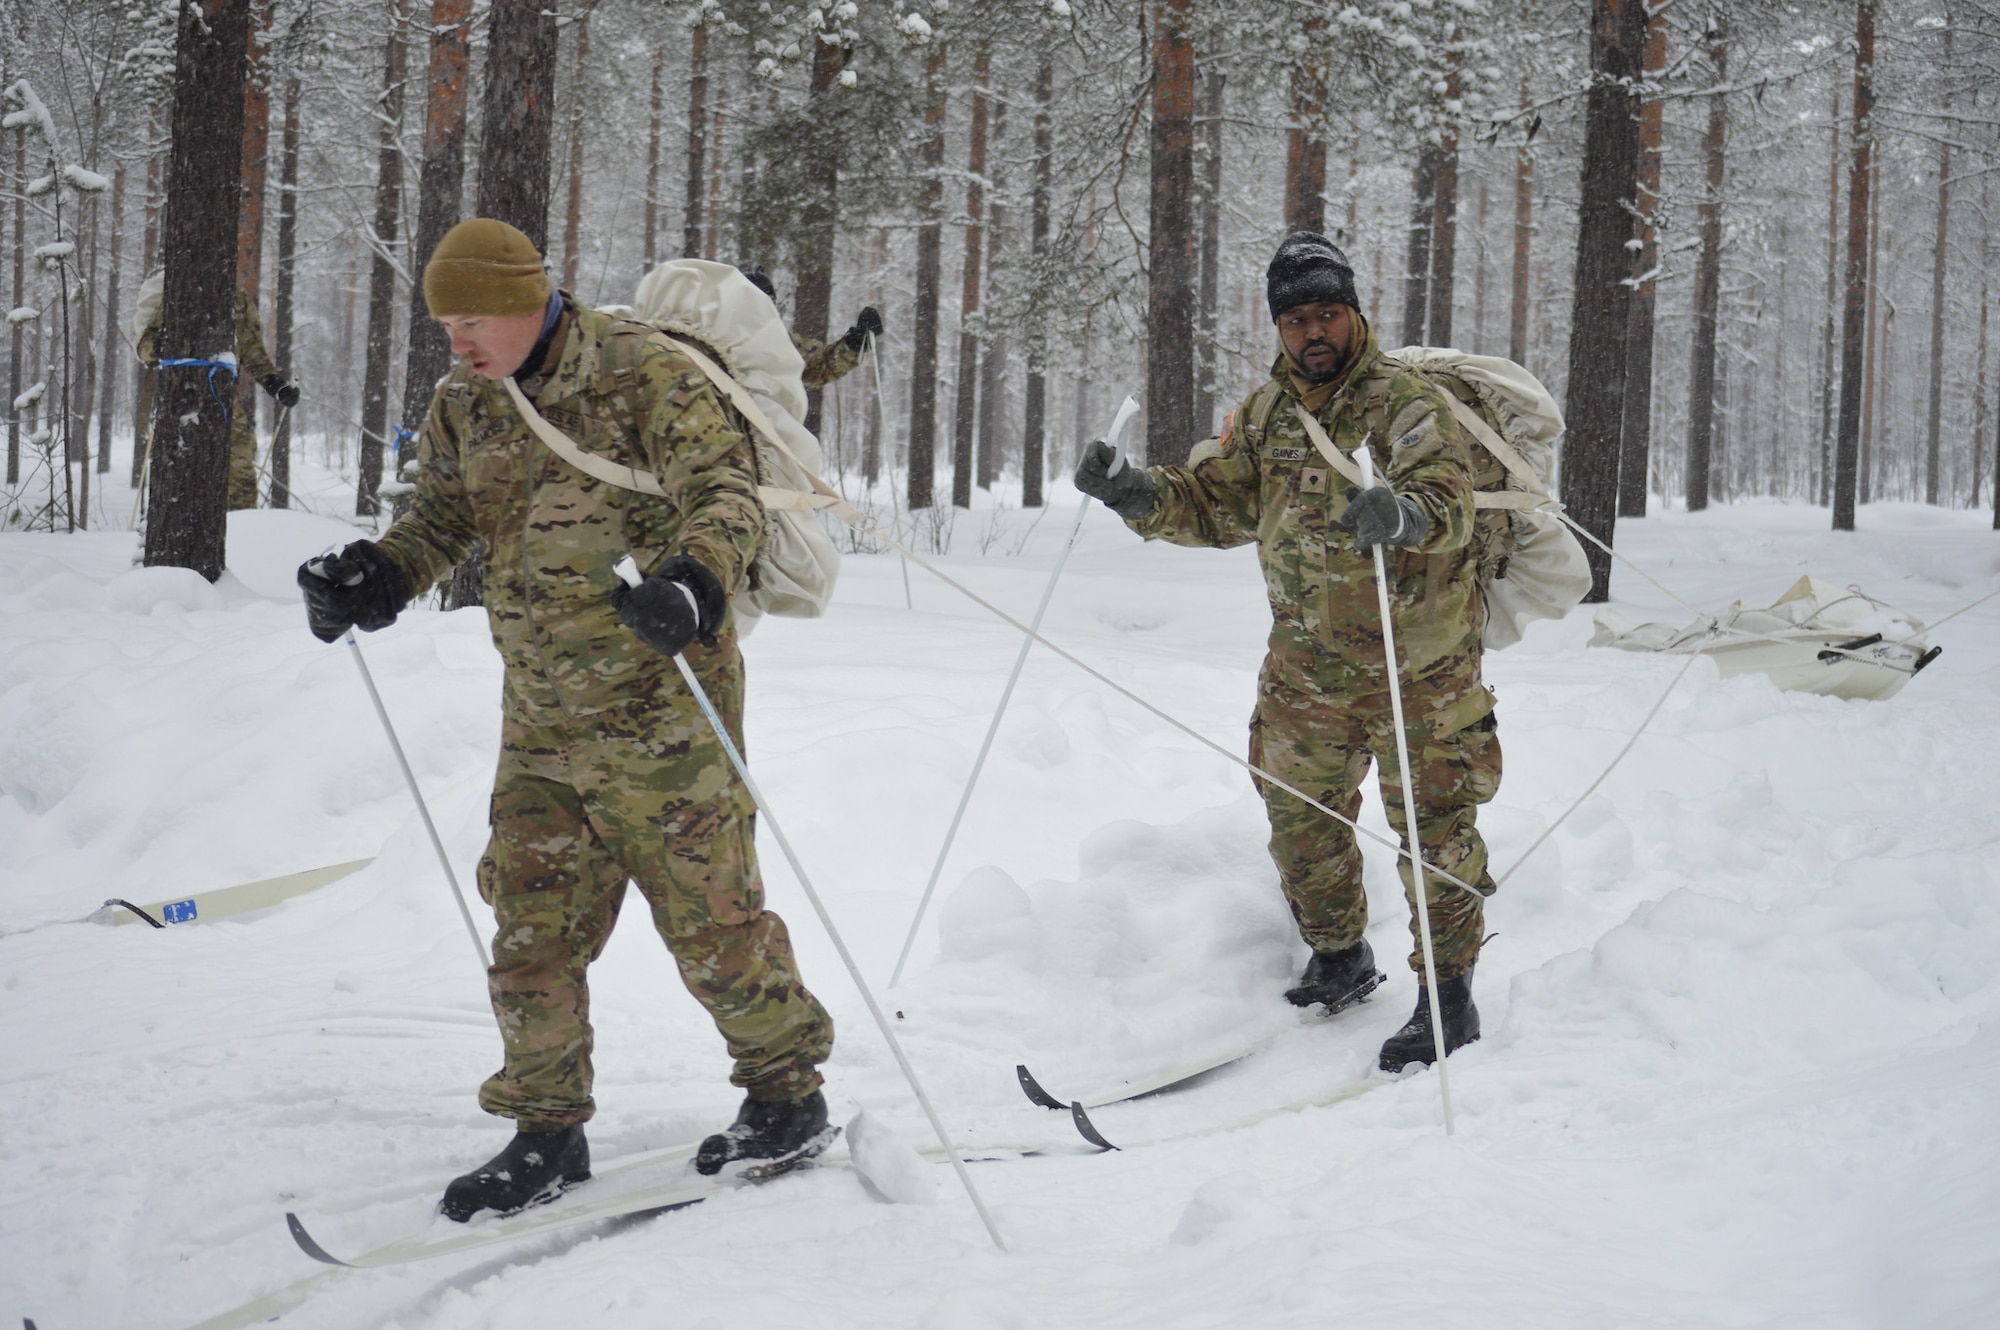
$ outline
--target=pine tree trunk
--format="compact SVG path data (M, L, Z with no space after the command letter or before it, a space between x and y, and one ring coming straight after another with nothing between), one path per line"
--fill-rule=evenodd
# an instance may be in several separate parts
M1836 84L1832 101L1829 205L1827 229L1827 258L1820 388L1821 415L1816 502L1829 505L1832 500L1834 464L1834 425L1836 390L1835 365L1835 328L1839 281L1840 146L1841 142L1839 89Z
M280 184L276 279L273 305L272 356L279 368L289 374L293 365L294 307L298 221L298 175L301 135L301 81L295 73L287 77L280 149ZM274 508L288 508L290 499L290 464L293 412L281 412L272 440L270 505Z
M66 408L69 412L68 447L73 460L79 465L74 529L87 529L89 525L92 467L89 446L91 409L95 393L96 359L94 316L96 303L89 297L96 290L100 199L94 194L82 206L78 236L84 261L79 267L83 299L78 302L75 316L79 323L70 352L72 362L71 395Z
M1722 232L1721 193L1725 177L1727 117L1725 97L1718 90L1709 99L1709 125L1703 143L1706 166L1706 188L1697 212L1701 246L1694 291L1695 329L1690 381L1689 430L1685 481L1687 511L1704 511L1710 502L1715 448L1718 316ZM1727 53L1725 20L1719 8L1711 12L1706 38L1714 69L1714 83L1719 89L1727 81Z
M570 92L572 98L562 276L562 288L575 292L580 258L580 225L583 184L584 132L590 55L589 22L595 4L585 3L575 20L575 71Z
M162 131L160 111L157 107L149 119L146 192L140 273L142 279L151 275L155 267L162 197L161 185ZM135 490L140 487L150 440L156 375L154 370L142 362L136 362L134 372L133 448L129 484ZM19 264L20 255L17 246L15 304L20 302ZM15 342L17 365L19 341L17 329Z
M883 411L882 350L878 341L867 348L869 384L864 427L863 466L864 481L871 494L881 475L882 464ZM882 279L887 257L887 230L877 227L871 240L868 263L870 276L869 303L879 308L883 302Z
M1217 324L1221 254L1221 209L1224 87L1225 75L1219 67L1203 75L1200 114L1203 124L1203 174L1199 284L1196 399L1193 426L1204 437L1215 430L1218 366ZM1321 173L1324 177L1324 146L1322 142Z
M1044 52L1037 71L1034 129L1035 168L1031 202L1031 249L1036 272L1042 272L1047 261L1052 183L1052 133L1050 115L1053 92L1053 60ZM1047 364L1046 332L1038 329L1029 361L1025 395L1022 468L1024 508L1043 507L1046 464Z
M402 183L402 155L399 142L406 82L406 27L410 0L391 0L390 28L385 46L383 91L378 103L379 153L368 304L356 508L357 516L375 516L380 510L378 497L383 471L383 453L390 440L386 432L395 286L394 252L398 248Z
M983 228L988 119L987 85L990 74L990 48L982 41L975 52L967 174L966 219L954 412L952 501L955 507L969 508L975 476L975 428L980 342L973 329L980 304L983 248Z
M268 52L275 0L251 0L251 30L246 56L244 135L241 188L243 195L238 230L237 288L246 294L253 310L260 306L269 140L270 98ZM257 384L242 376L236 382L233 409L245 413L254 434L262 397Z
M1444 135L1440 143L1432 225L1431 278L1429 286L1427 340L1438 346L1453 346L1459 163L1459 148L1457 126L1446 109ZM1459 101L1461 82L1457 50L1450 53L1444 98L1445 109ZM1455 47L1461 33L1454 27L1452 38Z
M661 170L661 151L664 116L664 94L665 42L656 39L651 74L649 105L648 160L643 217L642 267L649 273L657 262L657 237L659 225L659 190Z
M1877 155L1871 165L1870 205L1868 221L1868 255L1865 282L1868 306L1866 320L1867 330L1863 356L1862 414L1858 476L1858 501L1864 505L1873 501L1877 467L1874 447L1880 420L1877 410L1878 389L1880 385L1878 350L1882 333L1882 308L1878 297L1881 238L1881 160Z
M1637 237L1641 246L1634 251L1633 291L1622 418L1619 469L1618 516L1640 518L1646 515L1649 487L1658 234L1657 219L1661 203L1661 160L1664 102L1655 94L1642 105L1639 124L1640 151ZM1666 12L1662 9L1654 12L1648 22L1644 67L1648 88L1654 90L1665 68L1667 45Z
M110 202L109 261L108 280L105 286L106 309L101 358L101 393L99 405L97 472L107 475L110 469L114 415L116 409L119 359L121 290L123 278L122 259L124 227L126 166L121 162L114 170Z
M1845 293L1842 318L1842 351L1840 396L1836 443L1832 529L1854 531L1860 432L1864 342L1868 298L1867 277L1873 131L1872 127L1875 0L1857 0L1851 164L1849 178L1849 212Z
M1938 194L1933 267L1930 351L1924 481L1925 503L1935 506L1939 501L1940 483L1939 473L1947 255L1950 196L1951 147L1948 140L1941 140L1938 147ZM1947 26L1944 37L1943 69L1952 69L1952 30ZM1944 97L1945 110L1949 111L1951 99L1948 87Z
M812 135L804 149L815 155L809 173L811 192L801 210L799 229L793 247L796 284L792 326L798 334L816 341L826 341L831 329L831 292L839 218L838 195L841 160L836 134L826 132ZM830 105L840 91L839 79L852 57L852 47L843 43L816 40L809 90L809 117L824 126L831 117ZM823 392L815 388L808 393L806 428L816 435L821 429Z
M978 436L978 484L989 489L998 482L1005 464L1005 385L1010 347L1003 326L989 336L981 364ZM1003 149L1007 100L995 99L992 112L989 156L995 163L991 173L991 188L988 204L986 269L996 274L1006 270L1007 212L1003 199L1004 179L998 163L1004 160Z
M177 35L169 180L173 183L164 209L162 245L167 256L162 326L157 342L162 358L216 360L233 352L233 308L241 177L243 85L249 27L249 0L189 0L180 11ZM214 582L225 566L225 518L228 465L227 374L215 373L216 391L211 391L210 369L174 366L162 372L157 390L144 565L188 567Z
M707 58L708 26L704 24L694 29L690 41L690 61L688 134L686 150L686 181L682 257L695 258L701 256L703 244L703 207L706 184L707 109L708 93Z
M941 42L932 47L927 64L927 96L924 120L928 133L922 150L923 182L920 192L920 224L917 241L907 490L906 503L911 510L930 508L935 502L936 400L938 364L937 348L941 276L943 160L946 104L945 74L947 63L947 48Z
M408 331L408 349L400 414L403 430L420 430L438 381L451 370L450 339L430 317L423 293L422 272L433 250L460 217L464 181L469 79L469 52L472 0L432 0L423 155L420 175L417 223L410 252L411 286Z
M1632 206L1638 171L1639 141L1634 92L1642 71L1647 0L1594 0L1590 44L1592 77L1587 104L1565 410L1568 429L1561 462L1561 496L1575 521L1608 546L1615 537L1619 437L1631 299L1629 239L1633 238ZM1599 604L1609 597L1610 558L1603 550L1588 545L1593 587L1586 600Z
M13 255L11 308L21 308L25 298L25 217L27 172L26 161L26 133L16 133L13 179ZM21 452L21 411L12 409L11 403L19 397L23 388L24 324L10 323L8 442L7 449L6 484L19 484Z
M1533 214L1535 159L1531 148L1524 144L1517 152L1515 179L1515 213L1509 322L1509 358L1525 366L1529 356L1528 336L1531 293L1531 254L1534 225ZM1525 78L1523 84L1523 101L1527 100Z
M1413 172L1412 186L1413 192L1406 259L1405 292L1401 341L1403 345L1421 345L1426 343L1433 227L1435 223L1437 184L1442 152L1434 145L1426 145L1419 153Z
M1191 0L1154 0L1152 120L1150 138L1151 193L1148 243L1147 462L1155 466L1184 463L1196 440L1194 420L1195 386L1193 343L1196 271L1192 209L1194 194L1194 49L1190 33Z
M1328 94L1325 64L1326 18L1314 13L1303 22L1305 45L1300 58L1292 64L1289 78L1290 126L1287 139L1284 209L1286 231L1323 232L1325 219L1326 147L1323 122Z
M476 215L502 220L522 231L541 254L548 254L548 218L551 186L552 118L558 39L557 14L540 0L492 0L482 110L481 155Z

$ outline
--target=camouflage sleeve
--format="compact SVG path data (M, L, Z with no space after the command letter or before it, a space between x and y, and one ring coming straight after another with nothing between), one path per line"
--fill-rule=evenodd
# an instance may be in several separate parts
M242 289L235 292L235 347L238 363L239 379L260 383L278 372L267 351L263 339L261 324L255 304Z
M801 379L808 389L822 388L849 373L859 365L862 353L849 348L843 338L835 338L824 343L792 333L792 341L806 362Z
M732 597L744 590L752 562L765 536L765 511L759 497L755 456L749 428L723 401L701 371L680 354L661 349L648 364L648 388L640 436L651 451L650 465L682 517L682 551L716 574Z
M1462 548L1472 540L1476 510L1474 504L1476 460L1471 441L1450 412L1439 389L1411 374L1401 374L1389 384L1389 414L1392 449L1388 470L1391 484L1398 493L1416 500L1430 520L1430 533L1416 549L1423 553L1444 553Z
M415 493L408 508L377 543L406 572L413 596L443 577L470 553L477 535L471 506L466 496L461 466L462 444L455 418L445 409L446 393L435 392L417 441L419 463Z
M1194 547L1229 548L1256 541L1261 517L1261 472L1254 447L1243 447L1243 433L1234 423L1245 417L1248 401L1233 413L1220 438L1197 445L1186 465L1149 468L1157 487L1154 509L1130 527L1144 537Z

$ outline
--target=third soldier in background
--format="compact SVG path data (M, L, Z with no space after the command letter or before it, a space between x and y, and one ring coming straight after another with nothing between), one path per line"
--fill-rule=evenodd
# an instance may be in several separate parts
M1483 610L1473 496L1480 464L1436 385L1384 355L1358 305L1351 265L1322 235L1295 232L1282 243L1267 272L1267 300L1283 346L1269 377L1230 417L1219 440L1197 447L1186 465L1110 470L1112 449L1093 443L1076 470L1076 485L1113 508L1138 535L1184 545L1226 548L1256 541L1274 619L1251 726L1251 762L1351 818L1372 757L1391 824L1406 831L1372 549L1386 545L1423 858L1477 888L1477 893L1425 874L1446 1052L1480 1036L1470 981L1483 938L1483 897L1494 891L1475 811L1496 794L1502 768L1492 695L1481 678ZM1336 1011L1364 997L1383 980L1367 940L1361 856L1351 829L1261 780L1281 884L1312 955L1290 1001ZM1435 1059L1429 1007L1420 990L1413 1017L1381 1048L1379 1065L1390 1072ZM1300 413L1310 413L1344 454L1368 446L1382 484L1358 493L1315 450ZM1411 867L1400 860L1405 895L1413 894ZM1423 984L1420 949L1409 960Z
M871 338L879 341L883 328L880 312L874 306L863 306L854 323L841 337L823 342L790 331L789 336L805 362L801 380L808 390L818 390L843 377L857 367ZM751 264L740 268L744 275L776 304L775 287L763 265Z

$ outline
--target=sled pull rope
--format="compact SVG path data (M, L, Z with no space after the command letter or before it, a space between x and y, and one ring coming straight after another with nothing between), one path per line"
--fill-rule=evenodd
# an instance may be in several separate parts
M1093 501L1088 495L1082 496L1069 536L1062 546L998 702L948 828L947 833L917 907L888 985L893 989L900 980L980 775L1068 558L1079 537L1083 522ZM1129 395L1123 400L1105 437L1115 450L1112 474L1125 463L1123 438L1139 408L1136 399Z
M671 658L750 796L763 824L772 834L895 1059L995 1246L1004 1253L1010 1251L922 1084L823 901L750 772L740 752L703 686L681 653ZM629 586L637 586L642 579L635 560L628 554L614 566L614 572Z
M1445 1135L1456 1134L1449 1085L1444 1025L1442 1021L1431 922L1421 855L1421 840L1401 682L1401 673L1395 641L1391 597L1384 546L1380 541L1371 546L1399 769L1398 773L1404 811L1404 829L1412 865L1412 898L1416 908L1427 999L1433 1033L1434 1063L1438 1076ZM1354 454L1364 492L1376 486L1372 455L1365 439Z

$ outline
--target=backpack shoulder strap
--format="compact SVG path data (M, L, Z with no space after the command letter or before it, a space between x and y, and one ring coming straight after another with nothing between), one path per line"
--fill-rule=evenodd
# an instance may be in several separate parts
M511 377L502 380L510 399L535 436L572 467L608 484L631 491L665 498L665 492L657 476L650 472L626 466L599 455L588 452L545 419Z
M827 508L849 523L860 523L863 515L833 490L794 455L754 397L710 357L687 342L663 332L655 332L650 340L660 345L672 348L687 356L742 415L761 439L772 447L813 485L813 493L759 485L760 497L767 508L778 510L804 510Z
M1518 491L1492 492L1483 490L1476 501L1479 507L1512 508L1524 510L1556 508L1560 506L1548 492L1541 479L1521 454L1456 394L1447 390L1442 393L1454 418L1498 459L1522 489Z

